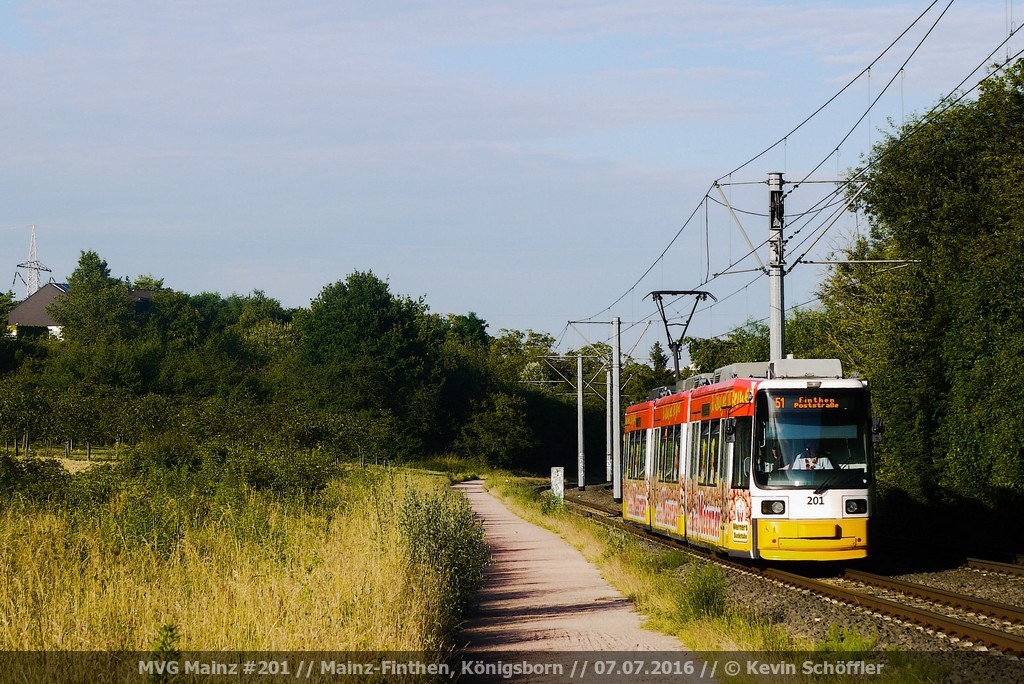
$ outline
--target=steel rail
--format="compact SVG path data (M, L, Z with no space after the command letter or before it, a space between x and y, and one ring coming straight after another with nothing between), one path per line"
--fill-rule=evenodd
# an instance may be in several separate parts
M866 593L844 588L819 580L772 568L759 568L738 563L690 546L679 539L661 535L621 520L618 512L606 508L567 499L565 503L567 508L585 511L584 515L599 523L628 531L640 538L673 548L677 548L693 555L740 571L759 575L765 578L831 598L853 606L862 608L936 630L1004 653L1019 656L1024 655L1024 638L1005 632L876 596Z
M1024 609L1012 605L990 601L982 598L959 594L927 586L854 570L845 570L844 578L865 584L881 587L927 600L962 608L994 617L1024 624Z
M985 570L1005 574L1019 576L1024 576L1024 566L1014 563L1004 563L971 558L967 558L967 563L968 567L980 570Z
M855 606L863 607L895 618L907 620L990 648L994 648L1005 654L1024 655L1024 638L1011 634L894 601L847 589L821 581L768 567L763 572L764 576L789 585L809 590Z

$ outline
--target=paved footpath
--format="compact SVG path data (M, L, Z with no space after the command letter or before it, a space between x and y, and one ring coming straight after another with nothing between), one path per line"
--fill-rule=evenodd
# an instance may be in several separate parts
M468 622L458 636L458 644L467 653L495 653L505 651L680 651L684 648L676 638L644 629L642 616L634 610L631 603L601 577L599 571L574 548L556 534L522 520L486 491L480 481L456 485L469 499L476 514L483 521L486 541L491 550L492 560Z

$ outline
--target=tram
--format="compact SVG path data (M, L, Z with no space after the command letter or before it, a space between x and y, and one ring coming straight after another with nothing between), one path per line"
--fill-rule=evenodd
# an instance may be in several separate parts
M881 424L872 421L866 380L843 377L841 362L834 359L786 359L771 362L736 364L684 380L676 391L667 391L626 409L623 433L622 513L624 520L713 551L738 557L779 561L828 561L866 558L868 551L868 527L873 505L872 444L881 437Z

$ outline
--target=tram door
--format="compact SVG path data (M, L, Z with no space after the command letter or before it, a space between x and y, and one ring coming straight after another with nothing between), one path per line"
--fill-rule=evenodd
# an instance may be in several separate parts
M752 549L752 513L750 493L750 486L752 443L752 419L747 417L725 419L723 423L728 469L728 481L724 501L723 544L731 554L750 558Z
M694 423L690 442L691 454L691 473L687 489L687 538L706 546L723 547L723 514L727 491L726 466L727 451L724 447L723 430L723 419L710 419Z
M648 452L651 440L647 437L655 432L646 428L629 432L624 437L624 470L622 486L623 490L623 518L649 526L651 519L649 477L650 460Z
M680 489L682 425L669 425L654 430L654 461L651 476L651 492L654 511L653 515L652 526L658 530L681 535L683 531L681 512Z

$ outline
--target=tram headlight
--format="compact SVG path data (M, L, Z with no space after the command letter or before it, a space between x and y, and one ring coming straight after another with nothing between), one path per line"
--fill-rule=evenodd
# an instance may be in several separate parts
M780 500L764 500L761 504L761 513L767 515L779 515L785 513L785 502Z
M864 499L847 499L845 503L845 509L846 513L851 515L858 514L863 514L867 512L867 501Z

